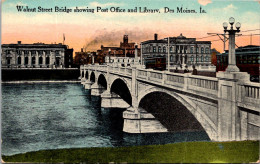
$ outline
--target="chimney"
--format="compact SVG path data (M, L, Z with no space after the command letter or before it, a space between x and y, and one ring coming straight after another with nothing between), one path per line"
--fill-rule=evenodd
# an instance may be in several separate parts
M21 44L21 41L16 42L19 44Z
M158 34L155 33L154 36L154 40L157 40L158 38Z
M81 48L81 52L83 52L83 48Z
M123 39L123 43L126 44L128 44L128 35L124 35Z

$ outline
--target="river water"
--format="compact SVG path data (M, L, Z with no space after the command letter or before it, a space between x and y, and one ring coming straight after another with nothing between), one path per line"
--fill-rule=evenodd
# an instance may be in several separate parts
M164 144L177 142L194 141L208 141L209 139L206 132L190 132L168 133L134 134L122 133L123 123L122 112L126 109L105 109L100 107L100 97L91 96L89 91L84 89L80 84L76 83L26 83L22 84L2 84L2 155L10 155L46 149L73 148L88 147L114 147L138 145Z

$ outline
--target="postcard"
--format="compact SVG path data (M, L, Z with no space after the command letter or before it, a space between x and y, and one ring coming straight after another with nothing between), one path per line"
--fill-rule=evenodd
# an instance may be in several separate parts
M164 163L259 163L260 115L260 83L259 79L260 63L260 0L88 0L1 0L1 136L1 163L23 163Z

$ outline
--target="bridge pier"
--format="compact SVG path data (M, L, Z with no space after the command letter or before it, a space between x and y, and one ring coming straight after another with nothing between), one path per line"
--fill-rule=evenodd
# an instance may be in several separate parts
M106 108L127 108L131 106L126 102L118 95L114 93L111 94L109 90L106 90L105 92L101 94L101 107Z
M246 138L244 137L246 132L244 132L245 126L243 125L244 119L246 119L243 114L244 113L240 114L241 111L237 105L238 101L237 96L238 98L238 91L239 93L238 84L240 82L244 82L249 81L249 74L244 72L220 72L216 75L219 79L218 98L218 141L234 141L245 140Z
M91 80L86 80L84 84L83 84L85 89L89 89L87 90L91 89L91 87L93 83L94 82L89 81Z
M96 96L100 96L104 91L106 89L101 86L96 83L98 82L94 83L95 84L91 85L91 95Z
M155 133L168 132L168 131L158 120L157 121L153 115L147 112L143 109L142 108L136 109L134 107L130 107L125 111L123 113L124 123L123 130L124 132L131 133Z
M86 81L86 79L85 78L81 78L81 83L83 86Z

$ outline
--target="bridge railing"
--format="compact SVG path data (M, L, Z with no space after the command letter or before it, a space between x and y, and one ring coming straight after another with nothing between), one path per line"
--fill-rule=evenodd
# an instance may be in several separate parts
M211 77L207 77L194 75L190 75L188 81L188 89L191 90L199 92L201 92L213 94L217 96L218 90L218 78Z
M170 73L166 73L166 75L165 84L178 87L183 88L184 86L184 82L185 84L184 78L188 76L186 74Z
M210 92L217 95L218 87L218 79L213 77L207 77L195 75L191 75L190 73L183 74L164 71L160 71L149 69L143 69L139 68L138 70L137 68L137 78L157 83L158 84L165 84L171 86L183 88L194 91L205 92L207 93ZM84 65L84 69L96 70L103 71L108 71L108 70L113 73L118 74L130 76L132 75L132 68L128 67L106 66L108 65Z
M239 92L238 93L238 102L241 102L245 104L249 104L255 106L260 106L260 87L259 83L248 82L246 83L242 83L238 84L238 88Z

